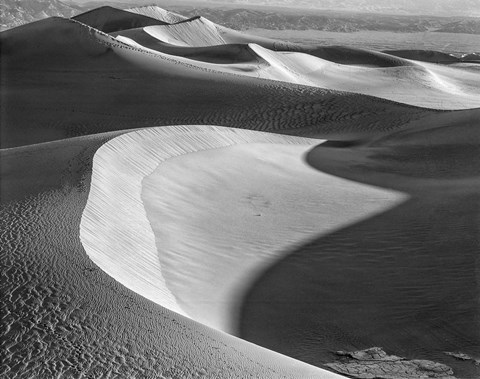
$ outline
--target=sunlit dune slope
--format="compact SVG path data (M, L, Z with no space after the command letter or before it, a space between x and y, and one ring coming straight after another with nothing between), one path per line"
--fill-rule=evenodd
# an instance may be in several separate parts
M173 45L182 46L189 46L193 47L208 46L221 45L226 43L213 23L202 17L197 17L192 19L181 21L175 24L165 26L161 28L157 27L143 28L146 33L159 40Z
M161 52L215 64L212 69L227 71L231 70L249 76L278 80L317 87L365 94L412 105L436 109L464 109L480 107L480 73L451 67L404 59L383 53L365 50L334 46L330 47L312 48L290 45L282 47L276 42L240 43L240 41L256 41L256 37L250 37L231 30L224 30L227 36L224 40L220 35L221 27L203 18L199 17L168 26L153 26L123 31L115 34L120 41L141 48L141 46ZM410 57L434 56L433 52L412 51ZM228 34L241 35L242 39L228 38ZM461 61L448 55L457 62Z
M106 376L130 378L200 377L237 379L247 376L266 378L315 378L324 379L340 377L209 328L166 309L125 288L96 266L85 253L79 239L80 219L87 200L93 156L100 146L124 132L116 132L53 142L0 151L1 173L0 235L2 267L1 309L3 318L1 339L2 361L0 376L9 378L96 377Z
M282 257L284 251L313 237L393 206L403 196L323 175L305 165L302 157L318 140L210 126L179 126L159 128L128 134L103 146L96 155L89 201L82 217L81 240L88 254L97 265L127 287L163 306L208 325L233 334L237 333L238 312L243 294L256 274ZM224 246L231 246L227 255ZM339 207L345 211L338 215ZM303 197L296 198L299 191Z
M335 64L306 54L296 53L278 53L252 45L252 49L274 69L283 72L286 80L297 80L304 84L317 86L321 88L333 89L365 94L403 103L435 109L464 109L480 107L480 72L473 72L459 68L414 61L409 61L407 65L401 65L393 67L367 67L355 65Z
M249 48L248 44L225 44L212 46L196 47L189 47L174 45L164 42L156 38L146 31L147 28L135 28L111 34L118 39L118 40L141 48L143 47L168 54L195 60L218 64L251 63L256 61L260 63L256 54Z
M153 6L148 6L136 7L125 9L130 12L140 14L149 17L154 18L167 23L172 24L177 22L182 21L187 19L187 17L181 15L164 9L157 6L151 5Z
M4 109L2 146L13 146L85 134L128 128L173 124L217 124L258 130L336 138L363 138L374 133L398 128L410 121L433 115L437 112L407 106L372 97L246 76L241 74L241 69L254 69L258 67L235 67L210 65L206 63L132 47L96 30L75 21L53 18L1 33L3 77L2 102ZM385 115L389 121L382 121L381 115Z
M229 44L200 47L194 45L202 43L203 38L199 37L197 41L182 45L173 41L162 32L166 27L161 25L119 32L115 34L120 41L139 47L143 46L157 51L214 64L210 68L225 71L230 70L242 75L277 80L329 89L359 93L383 98L407 104L436 109L466 109L480 106L480 72L469 71L458 68L413 61L406 61L402 64L390 67L378 67L374 65L376 57L371 57L370 66L353 64L355 57L352 53L352 61L348 64L337 64L305 53L285 52L276 52L254 44ZM347 50L345 57L350 56Z
M408 59L434 63L451 63L460 62L463 60L450 54L445 53L436 51L428 50L386 50L385 53Z
M210 37L212 41L209 45L221 43L232 44L246 44L253 43L274 51L283 51L302 52L337 63L350 64L360 64L387 67L403 65L409 65L408 61L398 57L379 52L371 51L363 49L339 46L313 46L287 42L280 40L257 36L231 29L214 23L203 17L197 17L190 19L178 20L174 25L169 25L164 28L158 27L149 28L150 33L163 42L171 41L172 44L182 46L205 46L207 39L201 37L205 35ZM155 7L159 14L158 19L164 21L162 14L165 10ZM144 13L147 14L156 14L148 11Z

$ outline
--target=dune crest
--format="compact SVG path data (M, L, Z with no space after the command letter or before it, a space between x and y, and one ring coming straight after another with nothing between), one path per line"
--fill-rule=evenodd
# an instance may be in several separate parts
M100 148L95 157L89 200L82 217L80 237L87 253L98 266L126 286L161 305L213 327L233 334L237 333L238 312L243 294L256 275L281 257L294 245L392 206L405 198L401 195L339 180L311 169L302 162L302 156L319 141L308 139L210 126L178 126L152 129L123 135ZM258 226L254 228L243 224L248 217ZM356 207L346 207L346 201L350 204L364 203ZM335 200L340 192L342 205ZM336 210L337 206L345 210L340 215ZM297 198L297 190L302 192L302 199ZM212 199L204 193L216 193ZM278 231L271 235L273 224ZM231 203L232 198L244 199ZM277 190L270 190L273 182ZM177 172L184 172L180 179Z
M200 47L207 46L221 45L227 43L220 35L212 22L202 17L196 18L182 21L175 24L163 26L155 26L145 27L144 30L146 33L159 40L173 45L182 46Z
M143 15L149 17L171 24L179 22L187 19L187 17L181 15L174 12L169 11L154 5L150 6L135 7L126 9L126 11Z
M167 23L154 18L144 15L114 8L109 6L103 6L105 7L96 8L92 10L73 17L72 19L97 29L106 33L110 33L137 27L143 27L151 25L165 24Z

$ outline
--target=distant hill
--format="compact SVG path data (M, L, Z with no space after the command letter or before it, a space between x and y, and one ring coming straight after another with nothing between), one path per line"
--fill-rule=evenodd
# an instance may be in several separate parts
M167 8L189 18L197 16L202 16L216 23L238 30L245 30L257 28L276 30L318 30L336 32L376 31L388 31L408 33L417 32L439 32L480 34L480 17L467 17L463 16L449 17L402 15L393 15L374 13L354 13L350 11L325 11L316 9L306 12L304 8L290 9L280 7L262 8L234 8L221 5L221 0L217 6L192 5L172 5ZM0 7L0 31L23 24L52 16L56 16L69 18L94 8L93 3L86 5L75 5L67 4L59 0L4 0ZM97 20L92 25L91 14L86 23L108 32L115 30L114 24L121 21L111 19L102 21L96 9ZM169 12L168 22L177 22L182 17ZM144 11L138 10L143 8L135 8L134 12L149 16L148 10L156 7L145 7ZM149 15L151 17L163 19L166 15ZM346 4L350 0L344 0L341 4ZM470 6L467 0L464 6ZM288 0L284 5L292 4ZM140 21L139 26L145 24Z
M276 30L319 30L335 32L380 31L388 31L408 33L434 31L456 33L480 34L480 18L423 16L393 15L370 13L356 13L344 11L327 11L313 10L309 12L299 9L295 10L278 8L248 9L244 8L232 9L225 7L219 7L179 6L170 6L169 9L188 17L202 16L216 23L238 30L244 30L258 28Z
M476 34L480 34L480 18L476 19L463 20L455 22L450 23L445 25L441 28L436 31L442 32L457 33ZM480 2L479 5L480 8Z
M85 10L79 6L67 4L57 0L3 0L0 4L0 30L8 29L14 27L27 23L52 16L71 17Z
M447 16L471 16L480 17L480 4L478 0L375 0L208 0L220 4L228 4L235 7L246 6L280 6L294 8L301 8L339 10L355 12L377 13L381 14Z

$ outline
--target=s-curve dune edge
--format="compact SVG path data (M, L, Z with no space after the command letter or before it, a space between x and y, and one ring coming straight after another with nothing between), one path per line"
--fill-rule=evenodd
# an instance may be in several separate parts
M308 240L396 205L407 198L402 194L356 183L324 174L308 166L302 157L320 140L211 126L178 126L149 129L123 135L102 146L95 156L91 190L82 219L80 236L87 253L97 265L125 286L159 304L215 328L238 335L238 318L242 298L255 277L294 247Z
M98 148L124 132L115 132L9 149L1 150L2 200L0 207L0 227L2 270L1 298L2 320L2 361L0 376L11 378L91 377L96 378L243 378L342 378L337 375L262 348L205 326L157 304L129 290L104 272L89 259L80 243L79 232L82 213L87 202L93 157Z
M435 375L435 362L444 364L457 379L480 378L480 273L479 184L480 151L479 64L472 63L433 64L429 52L380 52L358 48L306 46L243 34L198 17L191 19L154 7L135 9L136 14L104 6L72 19L54 17L1 32L0 230L1 378L337 378L324 367L352 376L342 352L374 351L418 361ZM379 372L360 365L353 371L364 377Z

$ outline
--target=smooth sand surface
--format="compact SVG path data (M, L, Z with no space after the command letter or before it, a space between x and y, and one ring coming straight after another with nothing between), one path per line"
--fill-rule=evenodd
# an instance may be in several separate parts
M155 26L143 28L146 33L159 40L173 45L197 47L208 46L221 45L226 43L213 23L202 17L201 17L190 20L181 22L163 27Z
M187 19L187 17L181 15L153 5L151 6L147 6L128 8L126 11L139 14L160 20L166 22L170 24L179 22Z
M87 253L96 264L122 284L156 303L208 325L233 334L238 333L238 312L243 294L255 275L282 257L282 252L309 239L393 206L402 199L401 195L324 175L306 165L301 157L319 141L211 126L158 128L123 136L103 146L96 155L89 199L82 220L80 236Z
M256 277L294 248L319 235L327 233L394 206L404 198L401 194L381 190L336 178L311 169L302 159L312 144L292 145L288 139L269 140L256 132L248 142L242 141L236 145L191 153L169 159L158 166L154 172L143 180L142 199L155 236L159 259L163 268L166 282L184 311L191 317L205 324L239 336L239 312L244 296Z

